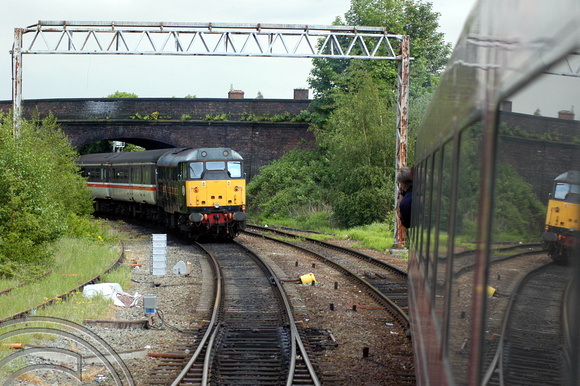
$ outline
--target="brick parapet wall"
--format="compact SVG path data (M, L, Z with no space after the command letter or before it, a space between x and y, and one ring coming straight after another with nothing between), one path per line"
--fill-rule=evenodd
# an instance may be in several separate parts
M311 100L273 99L180 98L96 98L82 99L49 99L23 100L23 114L24 118L30 118L35 111L39 112L41 117L46 117L51 111L60 120L124 119L128 119L137 113L143 116L156 112L163 117L171 117L171 119L181 119L182 115L189 115L193 119L204 119L207 114L220 115L225 113L230 115L228 119L237 120L245 113L271 116L288 112L292 115L297 115L303 110L307 110ZM0 101L0 109L7 113L12 107L12 101Z

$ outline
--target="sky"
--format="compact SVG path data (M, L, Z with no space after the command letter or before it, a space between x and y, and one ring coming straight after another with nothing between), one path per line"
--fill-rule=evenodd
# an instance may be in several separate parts
M23 55L23 99L72 98L87 98L104 97L117 91L131 92L141 97L184 97L190 94L200 98L226 98L230 88L244 90L246 98L255 98L259 92L266 98L292 99L294 88L308 88L307 80L311 67L311 59L283 58L261 58L145 56L53 55ZM217 0L211 1L183 0L2 0L2 10L0 17L0 100L12 100L12 61L10 53L14 40L14 29L36 24L39 20L183 22L213 22L330 25L337 16L343 17L350 5L350 0ZM446 41L454 44L459 37L464 22L476 0L432 0L433 10L440 13L440 31L445 34Z

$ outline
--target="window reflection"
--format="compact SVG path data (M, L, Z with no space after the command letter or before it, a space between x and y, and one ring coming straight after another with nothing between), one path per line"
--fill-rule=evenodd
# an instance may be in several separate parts
M450 303L448 352L449 360L456 384L467 384L469 364L469 352L471 345L471 336L474 277L474 268L476 254L477 222L479 212L481 157L482 132L480 123L476 123L462 132L460 140L460 148L458 170L457 200L456 204L454 249L450 251L452 255L452 269Z
M239 161L228 161L227 166L229 174L231 178L241 178L242 176L241 162Z
M524 282L525 275L553 261L548 251L544 250L542 236L547 221L548 205L550 199L571 201L573 195L579 198L580 188L564 183L554 185L554 179L563 173L577 168L580 151L580 124L569 107L575 103L570 83L556 93L550 92L552 80L560 83L559 77L544 74L509 100L502 103L498 121L498 132L495 173L492 230L492 243L487 264L489 274L485 333L483 337L484 360L482 364L482 378L489 377L492 383L496 381L492 360L507 343L502 336L505 325L509 302L518 285ZM552 307L561 308L561 304L548 300L551 304L538 317L528 321L528 326L518 326L519 333L527 337L526 348L532 357L536 351L532 337L534 333L545 331L548 325L560 326L561 320L545 320L547 309ZM554 355L564 355L564 347L558 348L558 339L554 340ZM562 274L552 280L568 281L572 275ZM552 290L538 290L539 296L546 298ZM519 347L512 341L518 341L518 336L510 336L513 351ZM507 354L502 360L507 369L511 367ZM567 370L563 367L556 371L564 375ZM560 107L552 106L556 100L560 101ZM578 211L570 216L578 218ZM520 304L524 301L520 295ZM561 299L564 295L553 298ZM576 80L576 87L580 85Z
M450 256L448 255L449 217L450 210L451 190L452 162L452 156L453 144L449 143L445 145L442 155L443 159L441 174L441 196L439 201L440 209L439 231L437 253L437 270L435 290L435 306L436 314L440 326L444 326L442 320L444 309L446 293L446 279L447 267Z
M225 162L223 161L209 161L207 162L206 163L206 169L209 170L225 170Z
M197 179L201 178L203 171L203 163L201 162L192 162L189 167L190 173L189 172L191 180L192 179Z

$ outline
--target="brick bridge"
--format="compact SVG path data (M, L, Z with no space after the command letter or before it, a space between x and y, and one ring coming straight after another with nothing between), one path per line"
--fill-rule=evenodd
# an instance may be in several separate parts
M282 122L241 120L248 114L264 117L288 113L294 116L307 109L310 101L299 90L295 90L295 99L243 99L243 92L230 92L229 98L217 99L195 98L126 98L24 100L24 118L29 118L36 109L43 118L50 112L55 115L74 146L80 146L104 139L128 142L150 149L169 147L230 147L238 151L246 161L245 171L249 178L257 174L260 168L298 146L304 148L314 148L314 136L305 122ZM555 177L580 162L580 121L574 119L573 113L564 111L559 118L552 118L514 113L508 108L501 112L500 119L510 130L515 131L518 127L528 133L528 138L516 135L500 135L500 149L499 159L510 163L526 181L532 185L535 192L542 202L546 203ZM11 101L0 101L0 110L8 111L12 106ZM226 114L228 120L206 120L209 113L213 116ZM137 114L143 118L156 112L159 119L138 119ZM547 131L551 140L545 137ZM530 169L530 161L535 166Z
M124 98L25 100L23 104L23 116L29 119L36 110L43 118L51 112L56 116L62 130L69 138L73 146L80 146L102 140L116 140L135 144L150 149L172 147L229 147L239 152L246 161L245 171L249 179L258 173L259 168L295 148L314 148L314 133L308 130L308 122L260 120L245 120L249 114L262 118L280 116L294 117L307 108L311 100L297 98L298 92L308 90L295 90L295 99L243 99L234 91L228 99L186 98ZM8 111L12 106L10 101L0 102L0 110Z

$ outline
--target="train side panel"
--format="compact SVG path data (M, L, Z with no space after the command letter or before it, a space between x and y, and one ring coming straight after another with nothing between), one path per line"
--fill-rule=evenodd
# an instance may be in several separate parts
M523 8L517 0L479 0L470 15L418 132L415 153L412 219L409 237L409 307L418 385L461 385L500 384L500 377L510 371L533 372L533 364L528 371L502 367L508 363L506 357L515 351L502 349L500 341L513 290L527 273L545 264L553 264L550 256L540 248L543 240L558 239L571 246L577 237L579 203L550 197L554 178L567 170L580 170L580 122L572 110L561 116L557 112L579 104L580 78L577 73L580 63L580 3L574 0L561 0L556 8L552 1L540 0ZM560 384L577 384L580 380L580 337L576 331L569 347L557 347L562 356ZM580 255L576 248L571 250L567 274L553 280L580 280ZM580 297L570 300L570 325L580 325ZM527 252L512 260L504 257L512 250L526 244ZM548 326L537 325L529 331L541 331ZM506 341L513 350L518 342ZM562 77L576 69L576 75Z

